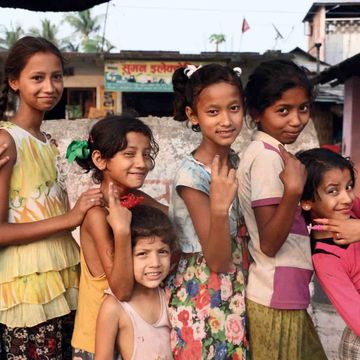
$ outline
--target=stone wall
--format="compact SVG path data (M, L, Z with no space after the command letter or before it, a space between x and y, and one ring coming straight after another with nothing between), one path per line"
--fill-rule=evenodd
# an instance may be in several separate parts
M161 118L150 117L142 119L152 128L155 137L159 144L160 148L155 167L149 174L142 189L166 205L169 202L172 178L184 154L188 153L199 145L201 134L192 132L184 123L175 122L172 118ZM63 167L67 175L67 186L70 200L72 204L83 191L93 186L90 175L85 173L75 164L69 165L64 158L67 146L73 139L87 139L89 130L96 121L83 119L81 120L67 120L45 121L43 129L48 132L57 140L63 160ZM309 310L330 360L337 359L337 349L344 324L330 305L320 304L314 302ZM307 149L318 146L318 141L313 123L310 122L299 137L296 143L288 147L290 151L295 152L301 149ZM232 147L241 154L250 141L252 131L244 124L242 132Z

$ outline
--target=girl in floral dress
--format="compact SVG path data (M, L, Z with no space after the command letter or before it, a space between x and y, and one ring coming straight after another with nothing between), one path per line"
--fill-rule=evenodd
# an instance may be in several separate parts
M199 68L192 66L178 69L173 76L173 83L175 94L175 120L190 121L194 131L201 131L202 139L198 148L184 158L175 176L170 207L170 214L176 227L182 252L177 271L169 280L168 284L171 294L169 304L169 316L173 329L171 335L172 348L175 359L247 359L247 342L245 328L244 279L242 269L242 244L238 235L239 204L236 196L237 184L235 173L239 159L230 147L241 130L244 114L243 91L239 77L240 69L233 70L219 64L210 64Z

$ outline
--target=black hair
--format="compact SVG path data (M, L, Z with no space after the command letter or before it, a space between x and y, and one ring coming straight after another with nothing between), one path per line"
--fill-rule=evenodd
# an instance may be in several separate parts
M150 156L152 164L152 169L155 165L155 159L159 149L159 147L153 136L151 129L144 123L140 120L127 114L116 116L110 116L98 121L92 128L90 132L88 141L89 155L87 159L82 159L76 158L76 162L84 169L88 172L92 171L92 177L95 183L100 183L103 179L103 172L96 167L92 160L92 155L93 151L98 150L101 154L102 158L106 159L110 159L118 152L126 148L127 146L127 140L126 135L130 132L140 133L149 138L151 151Z
M145 205L138 205L131 209L132 214L131 227L131 237L132 247L135 246L139 238L144 237L152 237L156 236L160 237L163 243L169 245L171 251L174 251L177 247L177 237L173 226L168 216L157 208Z
M257 114L262 114L265 109L281 98L282 94L288 90L297 87L303 88L306 92L311 102L313 98L313 86L307 75L305 68L300 67L293 62L288 60L270 60L259 64L250 76L245 89L246 106L250 113L250 115Z
M353 185L355 185L355 172L353 163L348 159L328 149L322 148L315 148L309 150L297 152L296 156L304 165L307 171L307 178L302 195L301 200L315 201L318 196L317 189L322 183L324 174L328 171L334 169L349 170ZM305 219L309 224L311 220L308 213L308 212L304 212Z
M8 96L9 92L13 92L9 85L9 80L18 79L22 70L23 70L30 58L35 54L40 52L47 53L51 53L58 57L61 63L62 69L64 69L64 58L59 49L52 43L46 39L41 37L25 36L18 40L10 49L8 53L4 68L4 82L0 98L0 119L1 119L8 106Z
M174 100L174 119L180 121L188 121L185 110L188 105L196 114L197 100L202 91L209 86L217 83L224 82L233 85L237 87L242 100L243 100L243 89L240 77L234 70L226 66L214 63L212 63L199 68L188 77L184 72L187 67L180 67L173 73L172 82L175 95ZM199 125L192 125L192 130L197 132L201 131Z

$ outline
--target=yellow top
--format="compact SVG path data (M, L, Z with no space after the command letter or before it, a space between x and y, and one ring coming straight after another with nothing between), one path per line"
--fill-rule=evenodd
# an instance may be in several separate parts
M80 256L81 260L81 273L78 306L76 314L74 330L72 340L72 346L77 349L81 349L93 353L95 352L95 343L96 321L99 310L105 295L104 291L109 287L105 274L105 273L99 276L93 277L89 270L82 252Z
M56 317L62 316L76 309L78 292L79 248L69 231L65 231L25 245L14 245L0 248L0 322L10 327L31 327ZM12 137L16 145L17 157L10 180L8 222L13 223L21 223L37 221L64 214L68 211L68 201L66 191L60 185L57 168L58 150L49 140L42 142L20 127L10 122L0 122L0 128L8 132Z

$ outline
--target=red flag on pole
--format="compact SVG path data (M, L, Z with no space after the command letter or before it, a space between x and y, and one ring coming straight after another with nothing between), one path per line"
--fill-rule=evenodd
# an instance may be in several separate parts
M243 18L242 29L242 33L244 33L250 29L250 27L248 23L245 18Z

